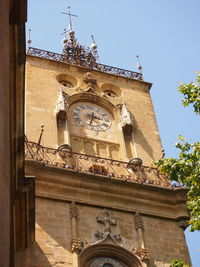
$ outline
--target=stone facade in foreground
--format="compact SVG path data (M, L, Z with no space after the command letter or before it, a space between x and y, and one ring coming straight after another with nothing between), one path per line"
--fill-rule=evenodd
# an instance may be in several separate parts
M158 174L156 170L151 168L152 161L158 159L162 156L160 139L156 124L154 112L149 92L151 84L140 80L136 80L91 70L86 68L35 57L29 55L27 60L26 119L26 135L28 140L35 143L27 142L26 153L26 176L35 176L36 190L36 240L32 247L18 254L16 266L21 267L70 267L135 267L143 266L155 267L168 266L171 259L180 259L190 264L190 260L184 234L188 212L185 204L187 190L183 188L172 188L167 177ZM145 167L138 164L137 158L142 159ZM42 124L44 131L40 132ZM49 147L54 149L48 149L43 147Z

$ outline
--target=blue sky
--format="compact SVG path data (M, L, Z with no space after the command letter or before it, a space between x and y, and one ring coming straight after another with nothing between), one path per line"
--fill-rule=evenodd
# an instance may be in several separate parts
M57 1L49 0L29 0L27 30L31 28L32 46L42 49L61 53L62 47L61 41L63 29L68 27L68 21L66 16L61 14L61 12L66 12L67 6L71 6L71 12L80 16L72 19L77 38L81 44L86 46L91 44L91 34L93 34L98 45L98 50L101 63L109 65L137 71L136 64L136 55L140 55L140 60L143 67L144 80L153 83L151 91L153 102L163 146L166 152L166 156L176 156L178 151L173 147L180 133L190 142L199 141L200 125L200 117L194 114L192 108L188 107L186 108L181 105L181 94L177 91L179 82L183 82L188 83L195 80L196 72L200 70L200 36L199 32L200 26L200 15L199 17L200 4L200 0L139 0L103 0L99 1L95 0L61 0ZM199 267L200 257L200 253L196 250L200 248L200 234L197 232L191 233L187 230L186 235L193 263L193 267Z

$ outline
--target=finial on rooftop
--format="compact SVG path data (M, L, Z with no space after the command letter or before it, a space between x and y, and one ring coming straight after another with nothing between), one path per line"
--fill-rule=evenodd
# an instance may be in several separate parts
M140 73L142 74L142 67L140 63L139 55L135 56L137 57L137 67Z
M31 37L31 29L29 29L28 38L28 42L27 40L28 46L28 53L29 53L31 42L32 44Z
M67 37L67 30L65 28L64 31L61 35L64 35L64 37L62 41L61 42L65 44L66 43L68 42Z
M94 49L95 51L97 49L97 45L94 39L94 37L95 36L91 35L92 41L93 41L91 45L90 44L90 48Z
M93 54L95 54L97 58L98 62L100 62L99 55L98 54L97 47L98 47L96 43L93 35L91 35L92 41L91 46L90 44L90 48L93 50Z

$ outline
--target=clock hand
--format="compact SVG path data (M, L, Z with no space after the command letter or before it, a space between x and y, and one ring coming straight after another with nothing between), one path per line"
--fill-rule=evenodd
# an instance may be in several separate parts
M104 119L97 117L94 115L93 118L96 119L100 120L104 120Z

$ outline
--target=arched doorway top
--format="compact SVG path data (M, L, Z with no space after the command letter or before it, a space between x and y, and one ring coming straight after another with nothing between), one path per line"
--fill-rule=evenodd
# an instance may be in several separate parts
M117 261L123 265L121 266L128 267L142 267L142 263L138 257L126 249L116 244L104 243L103 242L97 244L91 245L87 247L80 253L79 258L79 267L88 267L92 266L91 264L95 259L102 258L102 257L112 259Z

